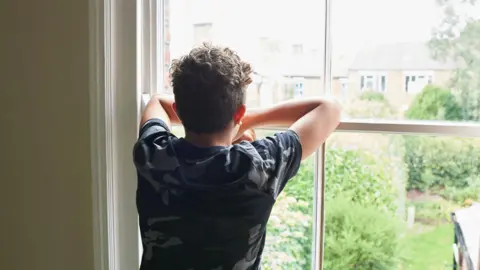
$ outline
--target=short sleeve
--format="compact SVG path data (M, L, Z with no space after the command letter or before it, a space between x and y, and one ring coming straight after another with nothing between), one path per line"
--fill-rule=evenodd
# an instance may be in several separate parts
M273 136L263 139L255 141L252 144L265 161L266 162L273 165L273 175L269 175L269 188L274 191L274 196L277 197L283 189L288 181L297 174L301 163L302 149L298 135L293 130L289 130L284 132L278 133Z
M134 162L137 167L138 168L145 165L152 157L153 152L157 147L161 147L165 145L171 137L176 138L170 131L168 127L165 122L160 119L150 119L141 127L139 133L139 137L137 141L134 146L133 152L133 156Z

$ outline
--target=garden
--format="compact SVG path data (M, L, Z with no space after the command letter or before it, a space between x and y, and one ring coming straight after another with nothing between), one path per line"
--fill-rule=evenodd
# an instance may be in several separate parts
M450 213L454 210L471 204L479 199L480 189L480 160L480 140L446 137L413 136L368 134L335 134L327 143L325 166L326 187L325 192L325 236L324 269L331 269L426 270L452 269L452 259L453 227L450 220ZM314 167L312 157L304 161L297 176L289 182L277 201L268 225L267 243L264 255L264 269L311 269L312 244ZM434 119L461 120L461 108L450 91L429 85L417 96L409 110L405 114L405 118L430 120ZM370 93L361 95L356 103L368 103L370 110L355 113L372 118L380 118L377 113L395 113L380 95Z

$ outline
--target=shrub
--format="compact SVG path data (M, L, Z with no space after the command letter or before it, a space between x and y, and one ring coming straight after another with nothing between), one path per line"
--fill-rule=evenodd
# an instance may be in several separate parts
M476 150L470 139L443 137L411 137L409 136L405 138L405 161L408 167L408 189L417 189L423 191L445 187L466 188L471 184L471 178L475 179L480 172L480 152Z
M410 107L406 112L405 115L408 119L425 120L444 120L457 121L462 119L462 109L455 97L449 90L432 85L427 85L414 99Z
M365 91L361 93L359 97L360 100L371 101L386 102L386 98L385 98L384 94L381 93L376 91Z
M465 188L468 184L468 179L478 174L480 170L479 162L480 158L480 153L475 148L471 140L447 137L415 137L407 136L405 139L405 159L408 169L408 189L418 189L424 191L429 189L448 186L458 188ZM428 84L414 100L405 115L408 119L419 120L445 120L456 121L461 120L462 110L453 94L448 90L433 86Z
M393 216L387 213L380 211L375 206L364 206L339 197L327 203L326 208L325 256L324 257L324 269L348 269L369 270L376 269L380 270L389 269L394 269L401 262L399 235L400 235L399 224Z
M446 187L438 192L442 197L459 205L463 205L470 201L478 202L480 199L480 179L476 179L474 178L469 181L470 184L466 188Z
M451 212L455 210L457 206L448 201L444 200L440 200L432 201L427 200L423 201L410 202L409 206L415 206L415 221L424 224L435 225L451 221L450 220L450 216Z
M283 192L279 197L271 215L267 228L267 238L265 247L263 269L270 270L284 269L301 270L310 268L311 260L312 230L312 221L313 213L306 211L308 204L307 202L298 200L292 197Z
M355 118L371 119L374 118L386 118L390 119L395 118L397 113L391 105L386 99L383 94L376 92L364 92L355 99L351 100L349 104L344 107L348 109L346 112L349 115Z
M389 168L386 164L386 160L378 157L374 157L371 153L365 151L359 150L330 149L326 154L326 164L325 168L326 186L325 196L327 201L332 200L337 197L348 197L355 203L362 205L367 205L375 207L380 210L392 212L396 209L395 200L396 191L392 182L393 176Z
M267 244L265 250L264 269L310 269L312 248L313 197L314 187L313 179L314 175L313 159L309 158L302 165L296 177L290 181L274 207L268 226ZM330 149L326 153L326 168L325 172L326 182L325 198L327 207L330 207L337 198L343 198L350 203L359 207L365 206L369 209L374 209L378 216L391 216L395 208L394 199L395 194L390 174L387 166L381 166L382 161L377 159L370 154L361 150L348 150ZM363 237L359 226L355 238ZM328 217L326 226L331 226ZM340 242L339 250L344 243Z

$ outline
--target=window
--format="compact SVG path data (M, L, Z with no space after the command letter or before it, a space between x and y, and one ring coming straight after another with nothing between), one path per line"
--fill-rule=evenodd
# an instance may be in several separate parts
M409 93L417 93L421 92L426 85L434 83L433 82L433 75L430 75L434 72L429 72L427 73L423 72L413 73L407 72L405 76L404 74L405 80L405 91Z
M362 75L361 78L361 83L360 87L362 91L370 91L385 92L386 90L386 76L384 75Z
M264 256L266 269L347 269L353 265L360 269L369 269L372 264L391 269L441 269L451 266L453 258L453 228L448 219L449 212L479 200L478 168L480 147L480 112L476 105L478 74L474 72L478 53L465 54L459 49L467 47L469 51L478 52L480 46L474 46L474 40L454 37L457 44L446 52L442 33L430 36L431 30L454 29L460 31L474 31L480 14L459 13L468 27L456 27L455 20L425 20L426 15L439 19L443 8L432 1L394 1L368 0L378 8L372 10L365 0L338 0L331 6L331 1L306 0L295 4L262 0L256 2L211 0L191 1L150 1L164 4L162 12L169 11L168 23L159 20L158 28L166 32L152 41L166 45L153 57L144 57L144 61L157 62L157 79L161 81L169 65L167 55L174 59L186 52L199 40L232 47L254 67L259 89L266 88L268 92L256 91L249 106L266 106L276 102L301 96L322 95L331 92L332 70L348 70L348 91L342 92L348 98L342 99L345 115L338 132L309 160L302 165L301 172L290 184L273 211ZM366 246L350 251L344 247L357 247L351 239L359 239L368 244L379 235L390 235L381 243L390 243L388 247L372 244L369 250ZM310 59L292 57L291 49L297 43L320 53ZM208 21L215 26L215 35L192 34L192 25ZM418 104L410 93L420 93L440 99L428 105ZM337 53L350 54L354 60L344 66L329 60ZM452 6L454 11L478 10L478 3L457 3ZM379 19L383 22L382 35L366 33L363 29L375 26ZM274 58L262 53L262 37L268 36L270 41L267 50L276 52ZM365 259L358 261L344 260L349 251L362 255L376 253L376 257L354 256ZM441 60L435 56L444 54L462 58L463 65L457 65L453 59ZM398 242L405 246L406 254L390 253ZM434 40L439 46L432 48L416 40ZM362 95L365 88L382 94ZM264 16L272 7L276 10L266 21ZM167 90L160 87L145 87L148 91ZM304 16L287 21L292 13ZM303 82L291 81L295 76L304 78ZM397 222L401 225L402 232L395 231ZM348 224L346 217L359 222ZM193 12L199 10L215 10L215 12ZM249 13L249 21L240 20ZM266 134L273 130L258 130ZM427 90L426 84L435 84ZM404 256L410 260L399 261ZM327 76L305 76L310 74ZM293 88L289 93L286 86ZM356 22L347 25L345 21Z
M212 42L212 23L198 23L193 25L194 31L194 44L197 44L195 45L201 44L205 42L209 43Z
M293 47L293 53L295 54L299 54L303 53L303 44L294 44Z
M293 78L294 86L294 98L300 98L304 96L304 78Z

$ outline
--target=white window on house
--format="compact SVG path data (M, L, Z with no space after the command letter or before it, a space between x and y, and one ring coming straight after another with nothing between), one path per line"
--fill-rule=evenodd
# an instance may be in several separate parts
M294 98L300 98L304 96L304 79L302 78L293 78L294 86Z
M303 45L304 44L294 44L292 47L293 53L296 54L302 54L304 50Z
M212 23L198 23L193 25L194 29L194 44L197 45L201 44L205 42L209 43L212 42Z
M404 74L404 88L405 92L414 94L422 91L426 85L434 83L433 82L433 76L432 72L409 72Z
M366 75L361 75L361 83L360 87L362 91L372 91L385 92L386 90L387 83L386 79L386 75L380 74L364 74Z

